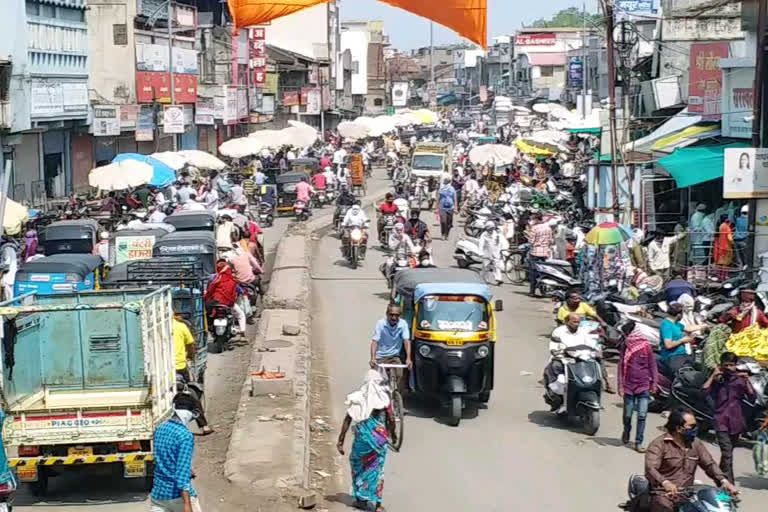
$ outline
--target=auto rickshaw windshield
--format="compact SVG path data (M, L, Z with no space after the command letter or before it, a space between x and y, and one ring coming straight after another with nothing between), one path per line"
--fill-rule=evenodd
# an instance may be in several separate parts
M418 309L417 324L418 329L426 331L450 331L473 332L489 330L489 317L487 303L483 297L469 295L427 295L421 301Z

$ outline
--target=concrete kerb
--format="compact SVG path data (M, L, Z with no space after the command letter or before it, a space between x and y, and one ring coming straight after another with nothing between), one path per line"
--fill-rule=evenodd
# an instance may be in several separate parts
M311 367L310 332L311 326L309 318L311 292L310 273L311 255L310 234L323 234L333 227L333 212L328 212L307 223L292 225L279 242L267 292L264 301L248 372L243 387L224 467L225 476L232 483L248 487L257 501L273 510L295 506L295 502L285 502L286 498L297 498L306 493L309 483L310 439L310 383ZM262 370L283 372L286 376L278 381L262 380L252 376ZM367 196L361 202L364 209L381 200L388 189L381 189ZM283 333L284 325L300 326L299 334L292 336Z

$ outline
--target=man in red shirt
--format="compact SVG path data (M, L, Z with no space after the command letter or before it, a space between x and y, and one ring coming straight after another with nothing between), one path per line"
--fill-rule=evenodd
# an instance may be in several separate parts
M324 154L320 160L320 169L323 170L327 168L332 166L332 161L328 156L327 154Z
M392 193L387 193L385 197L385 201L379 206L379 212L380 214L377 221L377 231L379 238L384 226L385 222L385 215L396 215L398 211L398 207L394 203L394 197Z

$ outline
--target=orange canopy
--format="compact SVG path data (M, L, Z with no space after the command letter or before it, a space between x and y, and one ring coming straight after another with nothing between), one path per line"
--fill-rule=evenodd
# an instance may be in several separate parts
M388 4L429 19L454 30L462 36L485 48L487 47L487 0L444 0L436 1L414 0L379 0ZM228 4L235 24L238 28L261 24L328 1L323 0L229 0Z

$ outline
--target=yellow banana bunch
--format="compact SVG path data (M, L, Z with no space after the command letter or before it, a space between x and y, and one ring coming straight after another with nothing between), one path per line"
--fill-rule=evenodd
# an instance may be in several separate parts
M732 335L727 343L728 350L734 353L738 356L752 357L761 360L768 360L768 330L760 329L758 325L753 325L736 334Z

